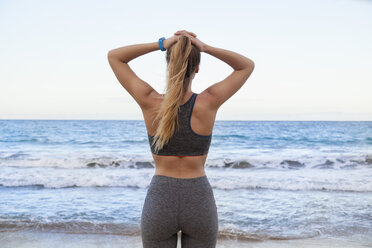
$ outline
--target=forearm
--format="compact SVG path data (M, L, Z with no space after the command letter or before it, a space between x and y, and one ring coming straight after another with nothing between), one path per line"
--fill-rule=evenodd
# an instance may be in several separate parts
M204 52L209 54L223 61L229 65L235 70L242 70L248 68L254 67L254 62L250 59L242 55L235 52L219 48L214 47L209 45L205 45L204 50Z
M139 56L158 50L160 50L158 42L152 42L150 43L138 44L126 46L110 50L108 54L108 58L111 59L117 59L124 63L127 63L135 58L139 57Z

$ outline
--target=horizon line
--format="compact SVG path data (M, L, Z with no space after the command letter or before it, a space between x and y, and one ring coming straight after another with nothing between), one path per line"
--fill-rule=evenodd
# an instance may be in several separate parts
M296 122L302 121L305 122L372 122L372 120L323 120L319 119L309 120L295 120L275 119L224 119L220 120L216 119L215 121L255 121L259 122L270 121L275 121L280 122L278 121L289 122L291 121ZM28 121L145 121L142 119L26 119L22 118L16 119L18 118L12 119L4 119L0 118L0 121L9 121L18 120L23 121L21 120Z

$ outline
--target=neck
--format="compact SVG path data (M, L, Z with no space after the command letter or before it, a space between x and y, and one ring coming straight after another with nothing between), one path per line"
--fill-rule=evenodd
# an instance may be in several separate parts
M185 83L186 81L188 83L188 87L187 92L191 91L192 79L190 78L185 78Z

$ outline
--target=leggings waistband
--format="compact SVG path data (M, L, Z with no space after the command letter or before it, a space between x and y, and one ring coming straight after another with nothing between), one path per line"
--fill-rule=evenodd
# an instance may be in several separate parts
M209 181L206 175L198 177L190 178L181 178L171 177L163 175L153 175L151 182L152 183L158 183L162 182L185 185L195 185L208 183L209 185Z

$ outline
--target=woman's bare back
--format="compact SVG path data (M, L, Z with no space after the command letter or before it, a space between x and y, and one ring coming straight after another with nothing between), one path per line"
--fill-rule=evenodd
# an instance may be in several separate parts
M164 175L172 177L185 178L199 177L205 175L204 166L208 154L206 154L199 156L185 156L181 157L173 156L159 156L152 153L156 168L155 175ZM201 135L211 135L212 133L217 111L217 110L208 107L208 100L205 96L205 92L198 94L194 104L190 122L191 127L194 132ZM143 115L147 131L150 135L154 135L158 124L155 122L153 126L151 125L155 117L157 108L160 108L163 96L154 91L153 96L153 107L148 109L142 109ZM182 104L188 101L193 92L189 90L186 94Z

